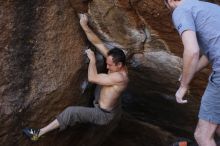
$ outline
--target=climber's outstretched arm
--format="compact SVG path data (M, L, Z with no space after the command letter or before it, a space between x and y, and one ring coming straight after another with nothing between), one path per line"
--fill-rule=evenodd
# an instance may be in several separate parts
M108 50L106 46L104 44L93 31L89 28L88 23L88 16L85 14L79 14L80 20L80 24L82 28L86 34L86 35L88 39L99 51L104 57L107 57Z

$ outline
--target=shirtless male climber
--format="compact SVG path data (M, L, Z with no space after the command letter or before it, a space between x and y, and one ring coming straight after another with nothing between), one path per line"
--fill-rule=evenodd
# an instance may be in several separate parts
M94 100L94 107L90 107L72 106L68 107L61 113L57 116L55 120L50 123L46 126L40 129L26 128L23 129L23 133L29 137L33 141L37 141L40 137L48 132L58 128L61 130L65 129L68 126L72 126L78 123L93 123L99 125L105 125L112 121L120 112L120 96L127 86L129 80L127 71L126 62L126 57L124 53L121 49L116 48L109 50L90 28L88 26L88 17L84 14L80 14L80 24L90 42L95 46L106 59L107 68L109 73L97 73L96 63L96 59L93 51L89 49L85 51L90 61L88 68L88 78L89 82L91 82L101 86L100 94L98 99Z

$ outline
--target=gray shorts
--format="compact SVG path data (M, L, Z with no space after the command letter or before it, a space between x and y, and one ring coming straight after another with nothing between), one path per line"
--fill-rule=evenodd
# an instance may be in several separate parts
M120 118L121 114L121 108L122 107L118 106L111 111L107 111L99 107L99 104L95 103L94 102L94 107L88 107L74 106L68 107L61 113L57 116L57 119L60 125L60 130L62 130L66 128L68 126L72 126L76 124L77 123L91 123L99 125L105 125L109 123L114 119L116 118Z
M211 122L216 124L220 124L220 72L213 71L209 78L209 81L206 89L204 94L202 98L199 114L199 119L200 119Z

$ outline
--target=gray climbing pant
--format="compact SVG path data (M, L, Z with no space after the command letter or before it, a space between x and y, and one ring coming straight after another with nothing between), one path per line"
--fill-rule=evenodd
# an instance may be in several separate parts
M116 119L120 118L121 114L121 107L119 106L110 111L107 111L101 108L100 108L99 104L98 104L94 102L94 107L90 107L74 106L67 107L65 110L56 117L60 125L60 130L64 130L67 126L73 126L77 123L91 123L99 125L106 125L112 121L113 119L118 118Z

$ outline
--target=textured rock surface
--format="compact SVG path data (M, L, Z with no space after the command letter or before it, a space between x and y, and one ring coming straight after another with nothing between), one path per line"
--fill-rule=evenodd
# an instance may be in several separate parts
M144 49L144 44L147 39L149 39L149 30L145 27L144 22L139 17L136 12L132 7L129 1L112 1L108 0L104 1L100 0L94 0L90 3L89 7L90 5L89 13L92 19L92 25L101 35L103 39L108 45L113 46L118 46L118 47L126 49L133 52L134 50L136 51L140 51Z
M158 127L154 126L150 124L144 123L136 120L126 119L128 118L123 118L119 124L119 125L114 132L113 130L112 136L107 139L106 142L103 143L103 146L120 146L125 144L128 146L166 146L173 142L174 137L169 133L164 131Z
M1 1L1 37L1 41L0 45L1 51L1 75L0 92L1 96L0 100L1 106L0 110L1 120L1 128L0 132L1 138L1 143L5 145L19 145L22 136L21 133L21 128L25 125L30 124L34 126L39 126L44 125L56 115L63 108L68 105L78 103L80 100L79 96L80 92L79 87L80 80L79 79L80 74L80 70L83 70L83 66L82 49L85 44L85 39L81 32L77 17L68 1L19 1ZM12 139L12 137L17 136Z
M181 71L181 67L182 45L178 36L171 23L171 19L168 11L164 6L162 0L62 0L47 0L49 1L39 0L32 1L24 0L0 0L0 88L0 141L1 145L10 146L14 145L18 146L29 145L50 146L86 145L95 146L99 145L108 146L126 145L133 146L145 145L150 146L156 145L165 146L178 136L192 137L193 132L196 123L200 97L204 90L208 74L210 69L205 70L196 77L192 84L191 88L189 104L185 105L176 105L174 95L177 88L177 80ZM85 36L80 27L78 22L77 13L83 13L88 11L90 19L90 25L99 36L106 44L110 48L117 46L122 48L128 52L130 82L127 93L123 97L123 106L126 112L133 116L136 120L124 118L118 123L112 123L112 125L102 127L91 125L78 125L59 133L55 131L43 137L39 143L34 144L25 139L21 133L21 129L26 126L41 127L53 120L56 115L69 105L87 105L90 100L88 97L93 91L88 91L82 96L81 84L86 78L87 68L83 54L84 50L88 44ZM220 3L220 0L214 0L211 2ZM154 140L157 135L160 139Z

